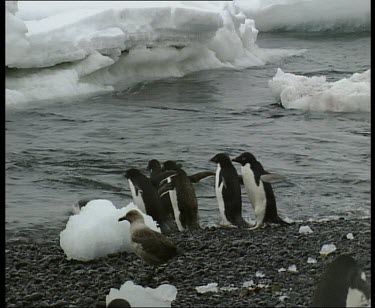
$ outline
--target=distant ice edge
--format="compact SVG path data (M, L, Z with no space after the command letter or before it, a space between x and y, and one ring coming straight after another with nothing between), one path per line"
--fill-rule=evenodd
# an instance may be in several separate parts
M66 9L59 11L43 6L44 16L36 18L35 12L23 7L27 3L7 0L6 12L6 106L17 106L35 101L69 100L73 98L88 97L125 89L139 82L171 77L181 77L193 71L221 68L240 68L263 65L268 62L283 57L302 54L303 50L261 49L255 44L258 32L254 25L254 21L246 17L234 3L185 2L175 1L167 4L149 3L138 4L122 2L116 3L108 1L105 6L99 2L92 7L86 7L81 3L76 7L72 4L60 3Z

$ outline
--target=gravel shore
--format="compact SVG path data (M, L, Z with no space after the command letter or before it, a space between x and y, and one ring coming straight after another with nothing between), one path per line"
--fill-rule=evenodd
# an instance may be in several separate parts
M295 223L289 226L271 226L253 231L228 228L208 228L191 233L178 233L167 236L176 243L182 252L180 256L157 268L153 280L145 284L151 268L132 254L120 253L88 262L68 261L59 245L59 231L51 240L39 241L23 239L6 241L6 307L100 307L111 287L119 289L127 280L132 280L137 284L154 288L164 283L174 284L178 291L176 300L172 303L172 307L205 307L209 306L234 307L244 306L251 307L305 307L310 305L316 282L327 266L334 258L343 253L351 254L363 267L370 282L371 278L371 232L370 219L356 220L338 220L323 222L313 222ZM218 283L219 292L198 294L195 287L214 282ZM318 254L323 244L334 243L338 249L324 258ZM250 289L242 287L243 283L249 280L266 286ZM313 234L298 234L300 225L308 225L313 230ZM294 264L298 272L278 272L280 268L287 268ZM306 263L309 256L317 260L316 264ZM229 286L239 288L231 291L219 290ZM350 240L345 237L347 233L352 233L355 239Z

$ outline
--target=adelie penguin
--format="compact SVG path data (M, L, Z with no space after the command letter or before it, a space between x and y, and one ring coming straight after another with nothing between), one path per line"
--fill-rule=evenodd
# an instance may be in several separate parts
M165 178L160 176L163 174L160 162L155 159L151 159L148 163L147 169L151 172L150 179L154 187L158 191L162 206L166 214L170 220L175 221L174 217L174 213L172 205L169 194L164 192L171 188L168 186L164 185L161 192L159 194L159 189L162 187L159 187L160 183L166 181L164 182L170 181L170 177ZM176 223L170 225L174 232L178 230Z
M265 170L259 161L249 152L245 152L232 160L241 164L241 170L243 183L246 189L249 200L253 207L256 218L256 225L250 229L254 230L260 227L265 223L289 224L283 220L277 215L276 201L271 184L273 178L282 178L275 174L275 176Z
M315 290L313 297L312 307L370 307L369 303L371 295L371 290L366 280L365 274L355 260L351 256L345 255L340 255L330 264L320 279Z
M166 208L162 206L160 198L157 191L151 182L151 180L144 175L137 169L132 169L126 170L125 176L128 180L134 202L141 211L151 216L155 220L157 221L163 233L173 231L173 221L168 214ZM167 172L160 175L163 177L173 176L177 172Z
M160 174L162 174L162 169L161 165L159 161L155 159L153 159L149 161L147 169L151 171L151 173L150 177L153 184L159 188L160 182L163 180L160 178ZM188 177L191 183L197 183L201 180L210 176L215 176L215 173L210 171L203 171L192 175L188 175ZM180 168L182 168L182 164L175 164Z
M227 154L219 153L209 160L216 163L217 167L215 181L215 190L220 212L224 225L229 225L231 224L240 227L249 227L249 224L242 218L242 208L241 189L239 177L236 170Z
M175 220L178 227L179 231L183 231L186 229L195 230L200 228L198 221L198 206L194 188L189 178L186 173L176 162L172 161L167 161L163 163L163 169L161 170L165 171L169 170L176 171L177 175L172 178L168 179L169 184L167 188L171 201L174 213Z
M155 159L149 160L148 167L147 167L151 172L150 178L155 187L157 188L163 205L168 211L169 215L172 215L175 219L176 224L179 231L183 231L187 228L181 223L181 213L178 204L176 190L172 181L171 176L165 180L160 180L160 174L162 174L162 168L160 162ZM208 171L202 171L204 172L199 172L193 175L187 176L188 180L192 183L196 183L205 178L216 175L214 172ZM181 164L174 163L176 168L182 168ZM174 200L172 204L171 198ZM190 185L185 183L184 185ZM195 228L195 226L192 227Z

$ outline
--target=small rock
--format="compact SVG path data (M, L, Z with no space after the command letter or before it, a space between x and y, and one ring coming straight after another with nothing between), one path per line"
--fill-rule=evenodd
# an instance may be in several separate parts
M43 294L36 292L34 293L33 293L24 297L24 300L27 301L35 301L40 299L43 298Z

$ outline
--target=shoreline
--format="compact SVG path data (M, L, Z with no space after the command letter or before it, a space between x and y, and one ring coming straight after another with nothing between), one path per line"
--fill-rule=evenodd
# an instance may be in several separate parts
M154 288L164 283L173 284L178 290L176 300L172 302L172 307L243 306L303 307L310 306L316 283L328 264L340 254L349 253L362 265L368 280L371 281L371 218L349 219L342 219L323 222L297 222L289 226L271 226L253 231L228 228L207 228L191 233L178 233L167 235L179 248L182 254L157 268L153 280L146 284L146 278L152 269L133 254L122 252L87 262L67 260L59 244L59 232L49 241L23 239L6 241L6 307L93 307L100 306L111 288L118 288L129 279L138 284ZM219 292L198 294L195 287L217 282ZM330 243L335 244L338 249L324 258L319 255L320 247ZM255 283L267 286L253 290L242 287L243 283L251 280ZM299 234L298 230L301 225L308 225L313 230L313 234ZM296 264L297 272L278 272L280 268L287 268ZM306 263L309 256L318 260L315 264ZM220 290L221 287L236 287L236 290L228 291ZM350 240L345 237L347 233L352 233L355 239ZM258 270L265 276L257 277Z

